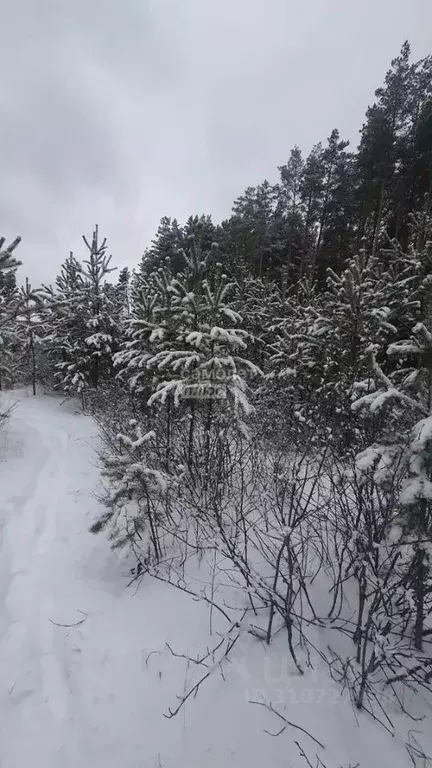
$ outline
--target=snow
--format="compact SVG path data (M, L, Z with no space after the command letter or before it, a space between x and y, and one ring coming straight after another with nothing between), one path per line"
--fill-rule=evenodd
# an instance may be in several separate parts
M229 345L241 347L242 349L246 349L247 345L242 339L240 335L241 331L229 329L222 328L215 326L210 329L210 338L212 341L216 341L228 344Z
M399 393L395 388L391 388L386 391L376 394L370 405L370 409L373 413L380 409L385 404L391 399L399 397Z
M428 442L432 440L432 416L430 416L421 420L413 427L412 434L413 443L411 448L415 451L420 451L424 450Z
M406 480L400 496L401 503L406 506L414 504L420 499L432 500L432 482L424 477L415 477Z
M0 437L0 479L2 495L0 522L0 768L151 768L218 768L222 765L243 768L301 768L306 764L294 742L298 741L315 766L317 753L327 768L360 764L360 768L403 768L411 764L404 744L413 725L404 715L392 714L397 734L393 738L363 712L355 712L328 674L317 653L302 677L294 670L281 632L269 648L244 628L222 678L219 666L210 658L211 675L174 719L163 717L204 670L173 656L166 643L176 652L197 655L218 644L222 624L210 636L208 608L176 588L146 576L139 587L134 583L127 589L132 563L111 551L104 536L87 532L99 509L100 474L97 459L98 436L92 419L78 413L73 401L44 396L30 397L23 392L8 394L8 402L19 401ZM306 729L326 746L322 751L308 736L291 727L275 739L267 734L279 731L282 723L263 707L248 702L268 702L292 722ZM415 722L416 737L431 754L430 716L425 722ZM317 628L313 637L314 647L324 652L329 637ZM422 715L430 711L424 701Z

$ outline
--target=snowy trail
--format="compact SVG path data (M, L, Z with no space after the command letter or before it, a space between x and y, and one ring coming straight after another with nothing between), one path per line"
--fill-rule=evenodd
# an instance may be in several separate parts
M31 763L44 766L85 765L138 765L143 763L130 759L130 751L146 749L142 734L142 708L135 711L137 696L136 670L142 671L142 652L139 629L134 627L136 606L131 606L120 564L111 554L105 541L88 533L92 513L97 505L92 495L98 484L95 449L95 426L89 418L73 414L70 403L62 405L58 399L22 397L3 436L3 462L0 466L1 487L3 491L2 534L0 546L2 614L0 626L0 765L4 768L19 768ZM129 697L131 701L128 722L121 720ZM56 624L74 624L84 618L83 625L67 628ZM116 710L115 704L118 696L125 698ZM130 636L135 630L138 644Z
M247 702L265 695L326 744L325 761L326 768L359 763L361 768L377 768L384 763L399 768L408 765L402 738L389 739L381 729L363 717L361 729L352 713L319 667L302 679L291 672L283 637L268 651L250 637L239 643L225 682L219 674L214 675L173 721L163 716L189 684L194 671L166 651L167 642L180 652L194 654L215 642L209 637L207 608L175 589L148 578L137 591L126 589L128 566L111 553L106 538L87 532L99 505L95 495L101 482L96 458L97 436L93 420L75 413L73 403L43 396L34 398L16 392L8 398L20 400L0 438L0 768L144 768L217 768L221 766L299 768L304 764L293 744L296 732L271 739L263 729L278 730L272 716Z
M204 647L208 639L208 611L174 589L150 580L136 593L126 589L128 566L112 554L104 536L95 537L87 531L98 506L95 496L100 480L96 454L97 436L93 420L76 413L72 403L42 396L34 398L14 393L9 398L20 400L0 438L0 484L3 492L0 519L0 768L26 768L29 764L51 768L119 768L199 766L219 766L223 760L231 763L236 750L234 733L222 740L214 734L215 701L210 696L206 712L199 706L184 711L175 721L162 717L187 685L184 667L165 650L166 641L183 651ZM250 766L257 745L243 746L244 735L239 733L239 745ZM226 710L226 727L233 730L231 711ZM56 624L73 624L85 619L79 626L61 627Z
M1 469L8 473L6 487L12 485L14 493L5 495L3 509L3 530L1 555L10 565L9 581L3 589L5 607L10 624L2 639L0 655L2 688L0 729L2 750L5 744L11 744L11 753L2 754L2 765L24 765L27 759L49 760L48 746L57 756L68 739L64 729L68 713L67 690L56 646L55 628L52 622L61 608L56 599L56 574L52 567L56 554L54 547L62 549L66 541L57 525L60 513L66 516L71 508L70 484L79 483L78 464L73 462L77 444L72 444L69 432L73 416L65 413L60 423L52 418L52 401L23 399L13 417L11 425L16 448L21 438L21 455L9 457ZM23 491L17 493L19 485Z

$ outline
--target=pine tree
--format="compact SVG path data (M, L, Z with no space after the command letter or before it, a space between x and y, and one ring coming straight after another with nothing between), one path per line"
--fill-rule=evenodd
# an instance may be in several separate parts
M236 285L230 282L215 259L216 247L204 252L191 236L187 251L182 252L183 269L176 277L172 276L168 265L160 269L147 280L140 280L134 291L132 316L129 324L127 340L114 359L120 377L127 380L132 390L139 394L152 390L148 402L150 407L164 408L166 419L166 466L169 467L172 430L176 409L181 413L189 412L189 425L187 445L188 461L192 458L195 431L199 423L209 433L216 411L228 409L230 413L249 412L246 379L239 374L241 370L247 378L260 373L255 364L243 357L240 352L246 349L249 333L236 327L243 319L227 300L230 294L235 304ZM224 401L216 408L213 401L218 397Z
M370 351L376 387L374 391L364 396L353 405L357 409L367 406L374 412L387 412L392 420L392 428L383 434L387 452L389 456L399 455L405 463L407 476L400 494L400 501L403 511L401 523L405 536L404 543L410 545L413 551L412 566L408 574L408 582L413 591L415 603L414 641L417 649L421 651L426 616L432 609L429 598L431 591L430 577L432 564L430 558L432 531L432 306L431 274L432 270L432 222L427 204L423 215L412 219L414 228L410 252L404 260L411 272L406 307L401 303L406 312L405 328L413 319L413 315L417 309L417 322L411 326L409 335L396 340L386 346L386 355L391 364L387 373L379 360L380 350L379 345L373 345ZM406 288L407 278L404 270L402 280L402 290ZM400 258L402 253L397 249L395 259Z
M114 314L114 305L109 286L105 284L105 277L114 270L110 267L111 257L106 254L106 240L99 244L97 226L90 243L83 235L84 242L89 252L89 257L82 264L71 254L63 266L61 272L56 281L56 288L47 291L51 312L51 332L49 337L56 360L56 365L60 382L65 391L84 393L89 387L97 388L103 378L111 376L112 364L112 355L115 349L115 338L117 330Z
M36 395L36 386L38 375L38 345L44 334L44 326L43 322L44 318L42 299L40 292L33 290L28 278L26 278L25 285L21 287L18 298L19 302L19 308L15 320L16 336L19 347L20 359L20 368L24 373L25 379L30 379L33 395Z
M296 444L311 444L310 440L317 441L323 430L327 438L326 429L329 423L327 411L321 391L324 372L326 368L326 347L322 342L319 325L322 307L322 300L313 281L305 278L297 286L293 286L279 305L278 312L274 314L268 330L268 340L267 345L268 359L264 402L270 399L270 410L276 414L275 437L279 434L278 421L283 413L284 434Z
M186 374L194 374L196 381L196 389L204 396L215 388L218 381L222 382L223 393L232 400L235 409L242 407L248 412L247 402L243 395L244 385L237 373L237 365L243 364L252 371L256 367L236 354L242 349L246 349L247 332L234 328L242 319L226 302L227 296L236 288L221 271L221 265L216 263L213 275L210 268L213 249L204 253L197 246L191 237L188 252L183 254L186 269L168 286L170 318L174 322L175 348L168 342L167 328L166 315L162 314L164 324L153 331L152 337L156 342L157 351L147 363L147 367L170 372L175 376L158 384L150 402L164 401L168 393L173 393L176 404L185 395ZM228 351L230 347L234 350L233 354Z
M17 363L16 354L18 343L15 326L15 319L19 304L15 273L21 262L15 258L14 251L22 239L18 236L10 245L4 248L6 238L0 238L0 390L11 383Z
M307 435L311 426L315 439L321 438L328 442L333 434L332 444L339 449L367 440L378 426L373 419L357 421L351 409L352 399L373 389L373 381L370 375L370 358L369 351L371 344L382 344L385 339L396 340L400 323L399 311L409 287L402 282L407 279L405 271L396 281L394 272L389 273L379 259L362 249L349 263L340 276L329 267L326 292L317 292L317 285L310 281L303 281L287 296L282 318L271 327L274 337L268 346L271 351L269 381L278 398L286 399L284 405L279 401L279 407L285 407L293 434L299 431Z
M266 370L270 354L269 345L274 341L273 332L270 327L275 324L275 319L283 316L284 312L283 308L286 297L284 292L276 282L254 278L250 273L245 273L241 278L235 281L235 286L233 307L242 316L242 326L247 332L249 336L248 345L248 358L263 371Z
M349 217L347 213L350 203L351 190L349 169L350 157L345 151L348 146L349 142L340 139L338 130L334 129L328 139L328 143L322 153L321 160L324 171L322 195L319 205L317 241L316 240L315 259L316 276L321 285L325 285L327 271L329 267L339 270L341 253L346 253L346 244L343 240L344 226L349 230L348 223Z
M119 349L113 356L114 365L117 370L117 377L121 380L126 382L131 392L137 395L143 395L146 401L151 393L151 374L147 368L147 362L150 357L150 337L157 327L156 320L156 314L160 299L155 272L148 277L137 275L133 282L131 292L131 313L126 322L125 335Z
M321 316L317 319L316 328L325 350L325 362L322 368L322 377L318 391L336 418L335 425L339 433L345 432L345 441L351 442L354 436L353 429L358 427L352 418L351 404L358 390L370 389L372 385L369 375L369 350L371 344L383 343L383 339L394 338L397 331L395 324L399 295L377 258L363 248L349 263L340 276L332 270L328 269L327 290L323 296Z
M115 269L110 266L112 256L107 255L106 237L100 245L99 243L97 225L90 244L84 235L83 238L84 242L89 252L89 258L83 261L82 272L84 278L85 292L88 314L86 325L87 329L90 333L85 337L85 343L90 350L91 365L90 366L89 377L91 385L96 388L102 375L111 368L113 340L115 325L112 315L112 305L104 285L104 278Z
M289 281L296 280L302 277L306 267L306 260L304 237L304 221L302 208L301 189L304 166L304 162L299 147L295 146L291 153L290 158L286 164L278 168L280 175L280 183L278 187L278 200L274 218L281 216L283 224L280 235L283 242L280 256L281 268L283 276L282 283L285 288Z
M155 237L150 246L144 253L140 266L140 271L142 275L148 277L151 273L164 265L168 259L176 272L181 266L181 260L177 255L183 244L183 232L176 219L172 219L165 215L161 220Z
M14 257L13 253L21 241L21 237L19 236L4 249L5 242L5 238L0 236L0 273L11 270L16 270L22 263Z
M130 289L131 275L128 267L124 267L119 273L118 281L116 287L116 302L119 308L117 313L127 318L130 313Z
M163 553L163 543L161 535L161 522L165 523L166 513L166 498L171 486L174 486L174 478L157 468L157 454L153 447L156 436L153 431L143 432L136 420L130 420L126 430L117 436L116 446L102 455L103 475L111 488L106 500L107 510L91 528L91 533L98 533L108 527L113 549L119 549L130 543L139 560L140 568L159 561Z
M310 245L315 244L316 238L316 234L324 189L324 184L325 168L322 144L315 145L306 159L303 169L300 188L300 193L302 202L305 212L305 231L310 240Z
M14 309L17 305L18 295L15 272L13 271L6 272L0 270L0 323L2 323L2 319L9 317L11 321L2 325L0 329L0 391L13 381L13 372L16 365L15 351L18 343L15 331L14 318Z
M233 203L233 213L229 223L230 243L228 248L233 247L236 253L236 257L240 256L249 267L254 275L260 277L272 272L274 268L274 260L275 254L279 265L280 242L275 249L272 229L277 198L275 187L265 181L256 188L250 187Z
M88 351L85 345L85 337L87 332L85 319L86 315L86 306L84 286L84 281L81 271L81 265L71 252L69 256L62 266L54 288L46 288L46 296L49 309L49 334L46 342L49 346L48 352L57 371L56 375L62 387L67 391L83 393L88 381L88 370L90 362Z
M391 62L391 67L386 75L384 85L375 91L376 101L367 111L356 163L359 182L357 193L359 216L359 237L366 235L373 250L377 250L383 232L388 231L390 236L399 238L403 247L407 245L409 214L422 206L422 196L428 189L422 188L419 201L418 183L412 172L418 163L422 164L422 155L426 162L432 146L431 138L422 132L432 89L432 58L428 57L416 63L410 63L410 43L405 42L398 57ZM419 130L422 138L419 145Z
M155 391L159 393L157 398L161 406L159 423L164 425L165 459L165 468L169 471L171 456L172 430L174 405L178 402L183 383L173 363L173 358L181 351L181 338L180 333L184 323L180 297L168 260L165 265L148 276L138 275L134 283L132 293L132 309L131 316L127 324L126 337L118 352L114 356L114 364L121 380L126 381L131 392L140 399L141 407L153 402L151 398Z
M213 223L210 215L203 215L199 216L197 215L189 217L182 231L182 238L181 247L177 253L179 271L181 271L184 265L181 259L183 251L188 245L192 238L202 250L204 252L209 250L216 238L216 229ZM174 274L177 272L171 259L171 264Z

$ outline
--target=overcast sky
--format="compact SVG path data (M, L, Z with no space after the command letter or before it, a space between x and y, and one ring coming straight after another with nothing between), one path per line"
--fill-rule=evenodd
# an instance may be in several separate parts
M119 266L136 264L165 213L184 221L190 213L211 213L216 222L229 214L232 201L249 185L276 178L276 166L285 162L294 143L306 152L335 127L356 146L365 109L406 37L411 41L415 59L432 52L432 0L15 0L2 3L0 58L0 233L11 239L18 233L24 238L18 254L26 265L20 270L36 283L51 280L70 250L82 256L80 236L98 222Z

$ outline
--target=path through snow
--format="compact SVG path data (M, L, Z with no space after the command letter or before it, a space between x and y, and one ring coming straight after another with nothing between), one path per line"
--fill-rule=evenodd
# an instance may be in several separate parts
M96 450L97 434L92 419L76 413L72 402L44 396L33 398L14 392L8 399L19 401L0 439L0 485L2 492L0 527L0 768L27 768L28 764L49 768L116 768L217 766L231 764L258 765L266 756L265 738L261 752L254 739L245 739L240 718L234 719L230 710L210 697L206 713L197 705L170 721L162 716L187 684L184 668L164 650L166 641L183 651L204 647L209 635L207 610L173 588L149 579L137 593L126 589L127 567L112 554L103 535L95 537L87 532L99 503L94 496L99 484ZM53 624L72 624L86 618L80 626L67 628ZM216 688L224 683L217 677Z
M162 744L169 759L181 746L176 738L181 731L170 727L168 743L162 739L161 729L167 728L161 713L170 699L162 698L162 686L156 686L149 695L149 676L145 661L149 651L162 648L175 629L176 639L181 638L181 596L164 603L164 611L158 611L158 594L165 585L151 584L151 595L141 592L138 598L124 588L126 568L114 557L103 537L93 537L88 531L97 503L93 495L98 486L95 427L90 418L74 413L73 404L48 397L23 397L17 406L1 438L0 483L2 494L0 554L0 761L1 768L22 768L31 764L39 766L124 767L156 765ZM73 624L85 618L81 626L66 628L53 624Z

